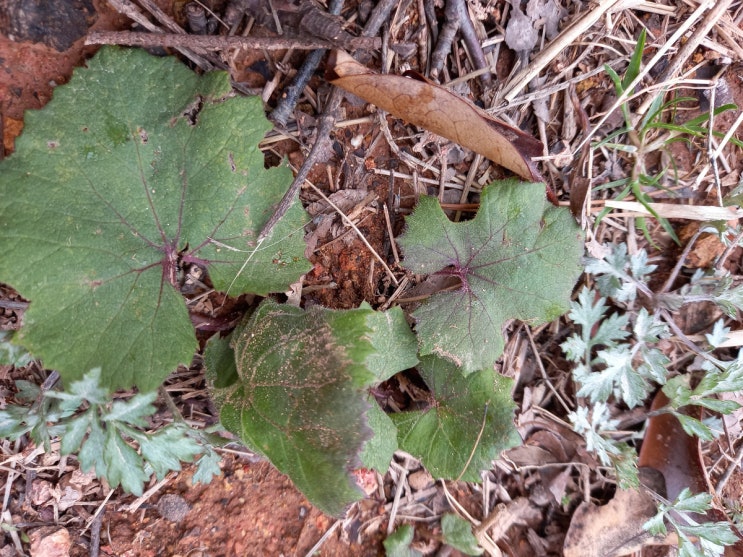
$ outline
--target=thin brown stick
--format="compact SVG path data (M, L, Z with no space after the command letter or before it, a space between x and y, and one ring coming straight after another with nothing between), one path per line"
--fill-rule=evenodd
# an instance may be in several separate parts
M120 13L128 17L153 33L159 34L163 31L153 23L142 13L138 7L128 0L108 0L109 4ZM176 49L184 56L206 72L215 69L212 63L199 54L185 47L181 47ZM118 44L116 43L92 43L86 40L86 44ZM91 36L96 35L95 31Z
M329 136L330 132L333 128L335 121L334 116L326 115L320 119L317 131L316 141L307 157L297 173L292 183L279 204L275 212L262 228L257 240L259 245L270 233L277 223L284 215L293 202L301 187L307 178L311 169L318 160L324 148L325 143L329 140ZM331 94L331 101L335 92L341 90L335 88ZM340 99L343 95L339 95L338 104L340 103Z
M180 47L201 49L209 51L219 51L231 48L241 48L275 50L282 50L290 48L301 50L312 50L322 48L330 49L336 47L331 41L307 37L252 37L230 36L212 36L177 34L156 34L133 32L91 32L86 41L86 45L97 44L109 44L146 47ZM381 40L376 37L356 37L351 40L353 48L375 49L381 47Z
M384 23L388 18L391 11L398 3L398 0L380 0L373 9L365 25L362 35L368 37L376 35L379 31Z
M324 56L328 51L324 49L317 49L308 54L301 67L293 79L292 83L285 89L275 109L271 112L270 117L274 122L282 126L286 126L289 118L294 111L298 100L301 93L304 89ZM343 4L343 0L332 0L328 8L328 13L335 15L339 15L342 9Z

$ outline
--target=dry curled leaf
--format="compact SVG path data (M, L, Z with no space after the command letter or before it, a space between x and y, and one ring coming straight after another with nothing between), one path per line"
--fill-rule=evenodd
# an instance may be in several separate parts
M643 490L630 490L618 489L614 498L607 505L599 506L589 501L583 502L574 513L565 540L563 551L564 557L616 557L638 551L645 545L652 542L659 542L643 529L643 524L657 512L652 497Z
M538 139L515 128L497 120L465 99L440 86L428 82L421 76L382 75L373 73L343 51L334 51L330 63L335 75L331 83L379 107L395 116L442 136L486 157L529 181L544 182L531 157L542 155L542 144Z

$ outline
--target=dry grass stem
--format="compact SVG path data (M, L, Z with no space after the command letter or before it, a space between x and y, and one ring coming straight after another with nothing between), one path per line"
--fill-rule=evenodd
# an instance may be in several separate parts
M627 201L605 200L604 207L622 210L622 216L653 216L648 207L658 215L663 218L682 219L704 221L725 221L743 218L743 209L731 206L724 207L714 206L704 206L682 205L667 203L649 203L645 206L639 202ZM618 213L614 213L615 218Z
M550 64L560 52L571 44L590 29L595 23L618 4L621 0L600 0L597 7L587 10L583 15L573 22L531 60L529 64L510 79L499 93L499 97L510 103L529 82L540 74L544 68Z

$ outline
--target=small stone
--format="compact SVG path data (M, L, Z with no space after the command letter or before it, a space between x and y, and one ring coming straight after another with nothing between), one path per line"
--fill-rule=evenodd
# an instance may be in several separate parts
M160 498L156 506L160 516L170 521L177 523L182 521L186 516L190 510L190 507L182 496L175 494L166 494Z
M31 541L30 552L31 557L69 557L69 552L72 544L69 532L65 528L53 527L43 527L30 533L29 536Z
M434 480L431 474L423 469L417 471L410 474L408 478L408 482L411 488L415 491L420 491L427 488L432 486L434 484Z

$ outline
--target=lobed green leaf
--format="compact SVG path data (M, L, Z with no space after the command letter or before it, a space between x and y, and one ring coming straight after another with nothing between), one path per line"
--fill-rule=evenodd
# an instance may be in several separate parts
M260 247L255 240L291 181L291 172L285 167L266 170L258 144L269 127L260 99L233 97L227 72L198 76L172 57L156 58L139 49L102 48L85 69L77 70L68 84L57 88L52 101L41 111L27 113L24 133L18 138L16 152L0 165L0 280L11 284L32 301L17 340L68 381L77 379L94 366L102 368L102 386L109 389L137 387L142 391L154 390L178 364L189 364L198 346L183 298L178 291L180 265L195 264L205 266L215 287L233 293L283 291L309 268L303 256L302 228L306 217L297 201Z
M500 452L520 443L520 438L513 424L514 403L511 396L512 381L489 370L483 370L464 376L452 362L435 356L423 356L418 369L423 379L431 390L432 398L426 410L397 413L390 416L397 427L400 448L418 458L433 475L438 478L480 481L480 471L487 468Z
M580 258L583 251L582 233L567 210L555 208L546 202L543 184L528 184L510 180L492 184L483 190L479 211L473 220L459 223L450 222L434 197L423 197L407 222L408 228L399 240L405 254L404 266L417 274L451 274L462 280L462 286L456 291L435 294L413 313L422 355L436 354L458 364L466 374L491 367L502 352L504 344L501 330L508 319L519 319L534 324L553 320L567 311L572 288L581 271Z

